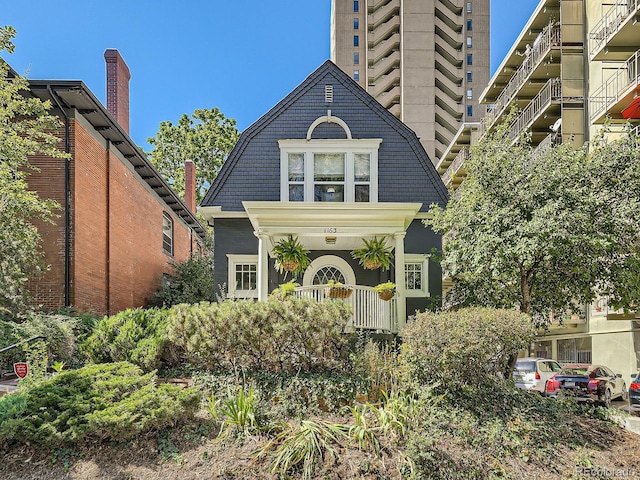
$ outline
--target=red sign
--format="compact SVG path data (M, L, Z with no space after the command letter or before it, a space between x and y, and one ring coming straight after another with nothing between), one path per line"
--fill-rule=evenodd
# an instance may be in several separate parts
M23 362L19 363L14 363L14 371L17 376L21 379L24 379L28 374L28 364Z

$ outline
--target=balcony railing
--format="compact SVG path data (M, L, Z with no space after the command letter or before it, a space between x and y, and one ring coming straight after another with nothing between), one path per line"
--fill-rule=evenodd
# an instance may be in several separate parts
M640 50L637 51L600 86L589 99L590 115L590 119L592 122L597 118L607 113L611 107L617 103L623 95L627 93L631 87L635 88L640 85Z
M547 25L535 40L532 48L525 53L525 59L516 72L511 78L494 103L489 108L487 114L484 128L488 130L491 126L508 107L510 103L530 77L531 74L546 56L552 46L560 45L560 26L556 24L551 25Z
M348 325L349 330L357 329L396 333L398 330L398 325L396 311L396 299L394 298L388 301L382 301L372 287L366 286L356 285L352 286L353 292L348 298L341 299L336 301L343 301L351 307L352 315ZM299 286L295 291L295 295L299 298L311 298L320 301L330 298L327 294L327 285Z
M561 82L559 78L555 78L548 81L540 92L527 106L522 112L520 116L511 124L509 136L513 141L537 118L541 115L544 110L554 101L560 100L562 96Z
M590 57L593 58L609 40L612 37L616 34L619 28L626 20L630 16L640 7L640 0L617 0L602 18L589 33L589 49Z
M455 175L467 159L469 158L470 154L469 148L465 146L460 151L456 156L453 161L444 174L442 178L444 182L447 187L452 183L454 175Z

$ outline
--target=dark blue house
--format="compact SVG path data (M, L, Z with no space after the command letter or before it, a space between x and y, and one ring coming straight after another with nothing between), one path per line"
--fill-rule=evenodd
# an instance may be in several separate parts
M414 132L383 107L334 64L328 60L287 96L243 133L202 203L200 210L214 229L215 241L214 256L216 284L225 285L228 296L265 299L271 291L287 280L275 270L271 252L276 242L293 234L311 251L312 264L296 281L301 284L298 294L322 299L325 294L324 285L331 279L353 286L353 294L347 300L353 307L353 325L357 328L397 331L411 314L440 299L441 293L441 270L430 258L432 250L441 248L441 238L421 223L432 203L445 206L448 196L446 189ZM382 237L394 251L394 263L390 271L366 270L350 255L352 250L363 246L362 240ZM396 282L396 297L387 303L379 299L371 287L389 280Z

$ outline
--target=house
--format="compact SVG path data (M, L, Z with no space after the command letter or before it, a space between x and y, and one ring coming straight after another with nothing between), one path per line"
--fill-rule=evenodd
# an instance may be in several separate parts
M281 239L295 236L310 251L311 265L296 281L301 284L298 294L324 298L325 285L331 280L354 286L354 294L346 300L352 305L354 327L396 332L408 316L441 299L441 270L430 254L441 247L441 238L421 223L431 204L445 205L448 197L446 189L415 133L388 111L331 61L327 61L243 133L202 202L200 210L214 230L215 283L225 286L229 297L251 297L262 301L280 284L292 278L281 275L274 268L273 247ZM351 255L351 251L362 246L363 239L384 238L394 252L394 263L390 271L364 270ZM396 298L388 304L377 298L372 287L389 279L397 284Z
M51 267L42 277L31 280L30 289L38 303L51 310L68 307L98 315L109 315L128 308L146 305L154 292L158 290L163 274L171 272L171 261L185 261L199 248L205 235L205 227L195 218L195 191L186 202L178 196L152 166L138 146L129 138L129 69L117 50L108 50L104 53L107 64L107 107L106 109L82 81L31 80L29 94L51 102L53 114L59 116L63 125L59 132L60 148L72 155L69 160L37 156L30 158L31 164L39 169L28 177L29 188L38 192L41 197L55 200L62 206L53 225L36 222L43 241L45 261ZM195 171L191 163L189 179L195 185Z

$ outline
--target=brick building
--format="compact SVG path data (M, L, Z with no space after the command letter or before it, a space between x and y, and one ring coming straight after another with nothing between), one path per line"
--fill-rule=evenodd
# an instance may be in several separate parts
M38 303L49 309L71 306L79 310L101 315L109 315L130 307L145 306L158 288L163 274L169 272L171 261L184 261L200 247L206 231L195 217L195 198L194 193L185 201L178 196L152 166L144 154L129 136L129 69L116 50L106 50L105 57L107 68L107 109L81 81L30 80L31 94L51 102L53 114L59 116L63 124L59 132L60 148L72 154L69 161L40 156L32 157L29 161L40 170L30 175L28 185L42 197L56 200L61 206L54 225L37 223L43 238L44 259L50 268L46 274L32 282L31 289ZM190 162L187 175L194 184L195 170Z

